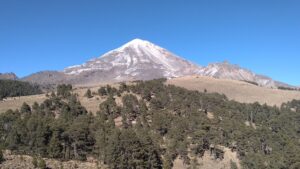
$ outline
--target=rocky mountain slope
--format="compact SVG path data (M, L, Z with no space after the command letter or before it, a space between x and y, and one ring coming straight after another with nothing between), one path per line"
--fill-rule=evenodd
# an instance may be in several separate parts
M14 80L17 80L19 78L13 73L0 73L0 79Z
M284 83L278 82L268 77L256 74L251 71L229 63L228 62L209 64L208 66L204 67L194 64L176 55L171 52L148 41L138 39L134 39L126 44L99 57L88 61L80 65L71 66L66 68L62 71L45 71L33 74L27 77L23 78L23 80L41 84L48 84L67 83L84 85L89 84L94 84L106 82L112 82L136 80L147 80L164 77L169 78L179 77L189 75L200 75L223 79L237 80L251 82L260 86L272 88L278 88L279 86L288 87L293 87Z
M224 62L218 63L209 64L207 67L203 67L200 71L200 75L205 76L207 76L222 79L226 79L244 81L252 83L260 86L272 88L276 88L280 86L283 87L291 87L293 86L280 82L276 81L267 76L261 75L256 74L251 71L241 67L237 65L231 64L229 62L225 61Z

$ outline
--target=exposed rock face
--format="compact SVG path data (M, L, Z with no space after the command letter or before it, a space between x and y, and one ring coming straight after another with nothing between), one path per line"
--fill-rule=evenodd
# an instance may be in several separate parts
M17 80L19 78L13 73L2 73L4 74L0 73L0 79L14 80Z
M105 82L112 82L136 80L147 80L164 77L169 78L191 75L200 75L223 79L239 80L243 81L252 82L260 86L272 88L276 88L280 86L287 87L292 87L284 83L278 82L268 77L256 74L251 71L229 63L227 62L210 64L206 67L201 67L175 55L167 50L147 41L138 39L134 39L126 44L99 57L88 61L84 64L67 67L62 71L47 71L36 73L24 78L23 80L41 84L55 84L60 83L83 84L93 84Z

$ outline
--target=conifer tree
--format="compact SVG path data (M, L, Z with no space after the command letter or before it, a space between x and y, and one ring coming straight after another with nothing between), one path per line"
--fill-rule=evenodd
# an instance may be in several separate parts
M92 96L93 98L92 93L90 89L88 89L85 94L84 96L88 98L92 98Z
M0 164L2 164L5 160L4 156L3 155L3 151L4 150L0 149Z

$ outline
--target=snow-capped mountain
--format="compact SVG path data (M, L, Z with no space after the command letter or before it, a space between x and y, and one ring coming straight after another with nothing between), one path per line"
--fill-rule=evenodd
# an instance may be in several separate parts
M286 87L290 87L289 85L275 81L268 77L256 74L251 71L229 63L227 62L210 64L206 67L202 67L192 63L174 54L167 50L152 43L151 42L139 39L135 39L118 48L108 52L101 56L88 61L80 65L71 66L66 68L62 71L47 71L36 73L24 78L24 80L39 83L47 84L51 83L55 84L60 83L85 84L94 84L104 82L112 82L134 80L146 80L165 77L168 78L178 77L188 75L199 75L225 79L239 80L244 81L251 82L264 87L276 88L280 86Z
M112 73L111 78L116 80L137 79L151 79L161 77L168 77L166 78L177 77L186 75L195 74L199 70L199 66L185 60L158 46L146 41L138 39L135 39L118 48L111 51L98 58L93 59L81 65L73 66L66 68L63 72L69 75L78 75L84 72L95 71L106 71Z
M293 88L293 86L280 82L274 80L269 77L262 75L256 74L249 70L241 67L237 65L231 64L229 62L225 61L221 63L216 63L210 64L206 67L204 67L200 70L199 74L203 76L208 76L216 78L225 79L237 80L249 82L256 84L263 87L273 88L282 87L289 87Z
M80 84L118 81L139 80L146 80L163 77L168 78L176 77L195 74L199 72L201 67L179 57L165 49L147 41L139 39L135 39L120 47L105 54L97 58L90 60L85 63L65 68L62 72L58 72L48 71L44 73L42 72L37 73L24 79L27 80L39 83L43 82L47 83L51 82L54 83L61 83L63 78L68 83ZM55 79L60 79L56 82Z
M226 62L209 64L208 66L201 69L200 74L204 76L208 76L223 79L239 80L243 81L254 82L261 86L269 87L273 87L276 86L274 81L271 78L260 75L258 75L254 73L249 70L239 67L241 66L230 64L231 63L224 61Z

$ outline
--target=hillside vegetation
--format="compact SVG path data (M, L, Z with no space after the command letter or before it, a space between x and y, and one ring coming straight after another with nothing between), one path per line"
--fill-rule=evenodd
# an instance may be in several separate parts
M295 99L300 100L300 91L292 91L273 89L266 88L253 85L247 82L211 78L212 77L192 76L185 76L187 77L182 77L170 79L166 80L166 84L170 84L178 86L183 87L189 90L197 90L201 92L207 91L209 93L215 93L213 92L224 94L228 97L229 100L233 99L233 100L244 103L253 103L258 102L262 104L281 106L281 104ZM79 86L75 86L73 92L78 94L78 99L81 103L88 111L92 111L94 114L98 109L99 101L102 102L104 98L98 97L93 97L92 99L84 97L87 88L90 88L92 92L97 92L98 88L107 84L108 83L103 83L103 84ZM20 108L24 101L30 105L31 105L35 102L41 103L46 99L45 95L32 95L30 96L25 96L9 98L4 101L0 102L0 112L4 112L10 109L14 110ZM118 86L118 83L111 83L110 86Z
M168 169L173 167L174 161L181 159L186 167L193 168L202 168L198 159L208 154L216 160L224 160L224 153L229 147L231 152L236 152L243 168L248 169L278 168L283 169L294 169L299 168L300 150L300 101L294 100L284 104L280 107L272 107L258 103L248 104L228 100L226 96L215 93L209 93L189 90L171 85L165 85L165 79L145 81L139 81L132 85L120 84L119 88L108 86L100 88L97 93L86 92L86 98L96 97L104 98L104 101L99 102L99 111L93 116L78 100L77 95L72 93L72 86L66 85L60 85L56 93L52 93L43 103L30 106L24 102L20 110L10 111L0 114L0 142L1 148L10 150L16 154L25 154L33 156L51 158L62 160L80 160L85 161L92 156L100 165L115 169L140 168L163 168ZM239 164L232 162L230 168L238 168Z
M24 96L29 95L33 95L42 93L41 88L40 90L39 86L33 85L27 82L25 82L14 80L1 80L0 78L0 100L1 100L7 97Z

